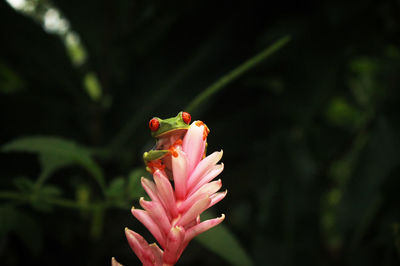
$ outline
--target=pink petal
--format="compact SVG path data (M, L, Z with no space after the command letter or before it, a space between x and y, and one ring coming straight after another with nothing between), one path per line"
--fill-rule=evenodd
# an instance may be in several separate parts
M189 223L191 222L201 213L207 208L211 201L211 199L207 196L203 198L194 203L188 211L182 215L182 217L178 220L177 225L184 226Z
M226 196L227 192L227 190L226 190L223 192L216 193L210 196L211 201L209 206L206 208L209 208L214 205L218 203L220 201Z
M159 197L157 189L154 183L155 182L153 182L146 178L142 177L141 180L142 186L151 199L152 201L156 201L163 205L165 209L165 207L164 204Z
M144 265L154 265L153 263L155 260L153 253L150 249L148 244L146 240L141 236L135 232L126 228L125 229L125 233L129 244L131 248L143 264Z
M158 192L159 197L161 198L166 208L166 212L170 214L172 218L178 216L178 212L176 206L175 198L173 190L171 184L166 175L162 172L158 170L153 174L153 177L155 181Z
M153 243L149 245L149 248L152 252L154 256L154 266L162 266L163 264L163 258L162 260L163 255L163 251L158 247L156 243Z
M218 180L213 182L204 185L194 193L190 196L180 205L178 207L179 212L183 212L189 209L200 197L209 196L216 192L221 188L222 184L221 180Z
M157 194L158 193L154 183L151 181L143 177L141 179L142 186L145 190L146 192L153 201L159 201L159 198Z
M202 222L194 226L188 230L186 231L185 238L184 242L187 243L191 240L196 236L202 233L219 224L225 219L225 215L223 214L222 213L221 217L208 220Z
M163 262L169 265L174 265L178 260L181 253L181 248L185 235L185 231L182 227L176 226L172 228L171 228L170 232L169 232L167 240L167 244L163 257Z
M202 158L205 150L205 142L206 142L203 138L204 126L200 126L200 127L196 125L195 120L189 128L183 140L183 144L182 145L183 151L187 154L188 158L188 173L191 173L195 167L199 162Z
M165 240L163 234L162 234L160 229L147 212L143 210L140 210L132 208L131 211L134 216L147 228L154 237L160 244L163 247L165 247Z
M187 187L190 190L200 181L203 176L209 172L218 161L222 158L223 153L222 151L220 152L215 152L211 154L202 160L200 162L193 171L189 178Z
M152 219L158 226L161 230L161 231L165 236L168 233L171 227L171 224L166 213L164 209L159 202L149 201L145 201L142 196L139 202L141 206L145 209Z
M200 215L198 215L195 220L194 220L191 222L187 224L186 224L184 228L187 229L188 229L198 224L199 222L200 224Z
M187 195L189 195L189 196L199 189L200 187L214 179L217 176L223 171L224 167L223 163L222 163L212 167L212 168L207 174L203 175L196 185L194 187L187 191Z
M178 156L177 157L171 156L172 164L173 175L175 190L175 194L177 199L180 200L184 198L186 194L187 171L187 158L185 153L178 148L176 150L178 154Z

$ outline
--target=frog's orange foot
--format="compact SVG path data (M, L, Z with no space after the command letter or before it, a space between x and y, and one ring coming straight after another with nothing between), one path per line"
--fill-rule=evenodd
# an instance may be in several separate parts
M174 142L175 143L171 145L174 147L175 147L179 145L182 145L183 142L182 139L178 139Z
M178 152L177 152L175 147L173 146L172 146L168 149L170 154L174 157L178 157Z
M161 160L155 160L153 161L149 161L147 164L147 170L152 174L157 170L164 170L165 168L165 164L163 164Z
M182 139L179 139L175 141L174 144L171 145L168 150L169 150L169 153L174 157L178 157L178 152L176 150L176 146L181 146L182 144Z
M206 124L205 124L201 121L196 121L195 124L200 127L201 126L203 125L204 127L203 135L203 139L204 141L207 137L210 131Z

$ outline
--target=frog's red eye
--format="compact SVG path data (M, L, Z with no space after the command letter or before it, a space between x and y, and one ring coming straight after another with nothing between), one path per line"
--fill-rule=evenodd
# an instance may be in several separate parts
M191 120L191 116L190 114L186 112L182 112L182 117L183 121L187 124L189 124Z
M160 123L157 118L152 118L149 122L149 127L152 132L153 130L153 132L158 130L160 126Z

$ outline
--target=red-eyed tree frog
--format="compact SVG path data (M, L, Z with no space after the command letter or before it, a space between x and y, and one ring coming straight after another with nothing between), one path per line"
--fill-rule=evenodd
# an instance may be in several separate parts
M164 169L166 164L161 161L167 156L171 154L175 151L173 149L174 145L182 144L182 140L188 130L191 119L190 113L185 112L179 112L177 116L170 118L166 119L162 119L157 117L152 118L149 122L149 127L151 131L151 135L156 139L155 147L151 150L143 154L143 159L146 165L147 170L152 173L154 172L155 168Z
M166 119L162 119L157 117L152 118L149 122L149 127L151 131L151 135L156 139L155 147L151 150L143 154L143 159L146 166L146 170L153 174L156 169L165 169L168 175L170 175L171 167L170 168L171 160L170 155L177 156L177 152L175 150L175 145L181 145L184 137L190 125L191 117L189 113L181 111L176 117ZM195 121L197 126L204 125L203 139L205 140L210 131L206 125L201 121ZM206 150L205 149L204 155L205 157Z

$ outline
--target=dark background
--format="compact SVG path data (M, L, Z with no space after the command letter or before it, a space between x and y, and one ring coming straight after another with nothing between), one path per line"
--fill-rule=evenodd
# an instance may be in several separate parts
M124 236L125 225L149 237L145 229L131 216L129 209L143 193L135 182L143 172L142 154L154 144L146 124L152 116L171 117L186 107L206 88L223 76L282 37L289 35L291 40L268 58L208 98L191 111L193 119L204 121L210 128L208 151L224 150L223 189L228 189L228 197L213 208L215 214L226 213L225 226L234 234L255 265L398 265L400 250L400 158L399 154L400 42L400 0L327 1L135 1L60 1L28 0L34 8L19 13L4 1L0 3L0 144L4 146L14 140L29 136L23 147L0 155L0 265L108 265L112 255L125 265L139 265L139 261L129 247ZM66 32L51 33L43 27L43 18L49 7L56 8L69 22L69 30L79 35L80 42L73 55L85 51L85 60L74 62L65 46ZM177 265L232 265L194 240L184 253ZM47 140L74 150L67 154L62 147L49 163L48 151L43 151ZM43 174L43 165L54 167L41 187L33 185ZM103 191L96 182L100 175L105 179ZM75 150L69 140L82 147ZM94 170L92 162L100 168L100 174ZM39 140L31 136L46 136Z

